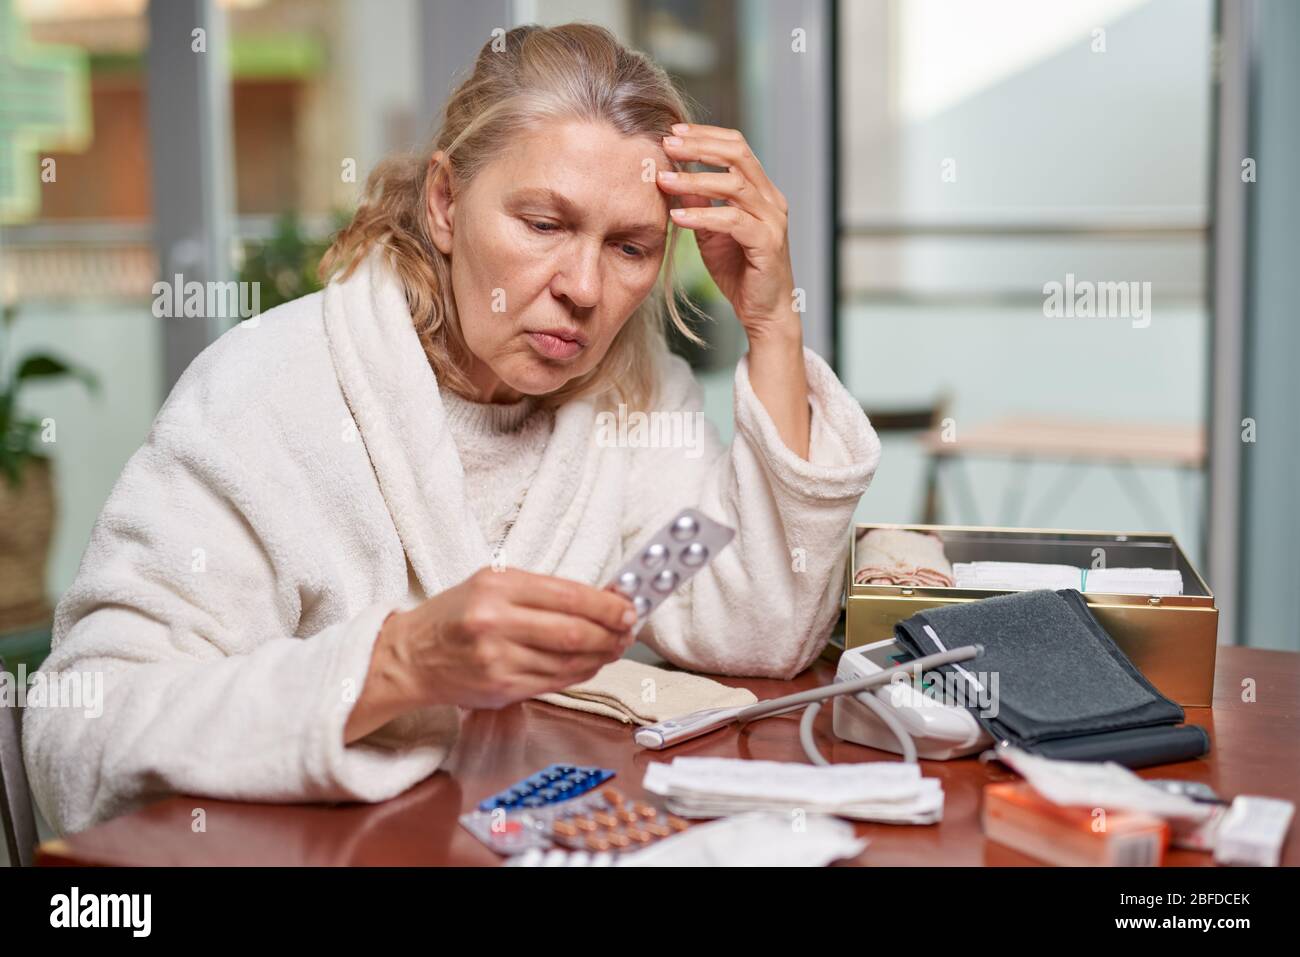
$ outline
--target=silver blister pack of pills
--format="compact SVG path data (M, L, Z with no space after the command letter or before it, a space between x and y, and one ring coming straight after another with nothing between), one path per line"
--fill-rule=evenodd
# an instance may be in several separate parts
M680 512L643 546L617 573L607 587L631 599L639 615L632 631L638 632L650 614L680 586L716 556L734 538L735 530L711 519L695 509L687 508Z

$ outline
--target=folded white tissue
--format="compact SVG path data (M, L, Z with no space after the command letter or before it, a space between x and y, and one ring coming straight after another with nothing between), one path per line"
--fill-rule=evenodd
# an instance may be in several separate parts
M618 866L782 866L821 867L838 860L855 858L866 848L868 841L855 837L851 824L823 815L810 815L793 825L789 814L776 812L749 812L694 827L638 851L621 855Z
M1129 568L1120 567L1089 569L1059 564L986 561L953 563L954 587L1003 590L1072 589L1095 593L1156 595L1182 595L1184 580L1177 569Z
M1183 581L1180 570L1145 568L1126 568L1118 567L1091 569L1086 572L1085 591L1118 594L1163 595L1181 595L1183 591Z
M592 855L584 851L544 850L536 848L508 860L507 867L565 867L614 866L625 867L714 866L737 867L818 867L860 855L869 842L855 836L851 824L823 815L809 815L793 827L789 814L775 812L749 812L694 827L638 850L615 855L605 852Z
M938 778L922 778L919 765L899 762L873 762L819 766L812 764L701 757L677 757L670 763L653 763L647 767L643 785L647 791L662 796L671 812L690 818L709 818L756 810L828 814L856 820L904 824L931 824L943 819L943 790Z

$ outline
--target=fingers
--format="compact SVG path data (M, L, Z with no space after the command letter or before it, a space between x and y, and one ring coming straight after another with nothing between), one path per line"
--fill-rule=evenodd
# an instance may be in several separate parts
M583 617L616 633L624 633L635 621L635 610L630 600L614 591L598 589L580 582L553 576L535 574L518 569L507 569L499 573L493 573L507 591L512 601L518 605ZM623 619L629 612L632 616L629 621Z
M618 657L630 642L629 626L622 626L617 630L612 630L584 618L564 613L514 605L503 612L499 623L500 633L509 639L536 650L558 655L602 655L606 661Z
M680 172L662 169L659 173L659 184L665 192L682 196L682 207L708 206L711 198L725 200L756 217L773 220L781 219L784 214L762 195L744 175L734 169L724 172Z
M744 141L744 135L737 129L701 123L680 123L673 125L672 129L674 134L679 136L689 134L712 136L717 138Z
M593 656L564 656L548 655L520 645L510 645L508 651L486 675L486 682L480 685L474 699L479 707L497 708L550 692L560 691L590 679L605 662Z
M607 656L590 654L568 655L552 654L522 645L514 645L509 653L510 661L504 664L516 675L516 679L522 687L518 690L527 692L528 696L566 688L589 679L611 660Z
M674 222L683 227L698 230L703 229L728 234L747 252L758 253L774 253L782 248L784 241L784 231L734 206L679 208L669 210ZM761 261L761 256L750 256L755 263Z
M669 211L673 221L684 228L725 233L751 254L751 260L757 263L768 253L776 254L784 245L787 225L787 207L784 198L770 181L740 133L734 130L696 125L676 137L666 138L664 148L668 155L683 162L693 160L729 168L724 172L660 171L659 186L667 193L681 197L682 205ZM710 198L724 199L730 205L718 207L709 205Z
M739 131L701 125L692 125L685 131L663 139L663 147L668 158L681 162L695 161L735 170L745 177L763 199L774 209L784 214L788 208L784 197L771 181L760 163Z
M461 637L451 664L459 666L459 692L469 706L495 708L548 692L560 690L591 678L604 665L620 658L635 641L633 604L620 594L598 590L580 582L513 569L497 571L479 570L462 585L457 633ZM622 619L623 612L633 612L633 621L625 624Z

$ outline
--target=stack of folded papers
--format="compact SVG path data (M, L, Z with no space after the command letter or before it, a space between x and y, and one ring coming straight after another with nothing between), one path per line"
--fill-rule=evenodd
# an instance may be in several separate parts
M1118 594L1161 595L1181 595L1183 591L1183 580L1179 570L1144 568L1100 568L1086 570L1085 591Z
M821 766L807 764L706 757L679 757L668 763L649 764L643 783L647 791L664 797L670 811L687 818L710 818L756 810L831 814L849 819L902 824L929 824L942 820L943 792L938 778L922 778L919 765L899 762L874 762Z
M1106 568L1086 569L1068 565L1036 563L978 561L967 563L956 563L952 566L955 587L1000 590L1069 589L1097 593L1153 595L1182 595L1183 581L1179 570L1146 568Z
M967 563L954 563L953 571L956 588L965 588L1027 590L1040 589L1056 590L1069 588L1082 589L1082 577L1080 568L1068 565L1010 562L978 561Z

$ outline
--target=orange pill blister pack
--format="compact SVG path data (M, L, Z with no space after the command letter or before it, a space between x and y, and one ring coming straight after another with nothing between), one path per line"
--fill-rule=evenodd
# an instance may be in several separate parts
M685 830L689 825L684 819L667 813L650 804L626 799L616 787L606 786L589 798L575 804L572 808L562 807L549 823L549 836L554 843L573 850L617 853L638 849Z

